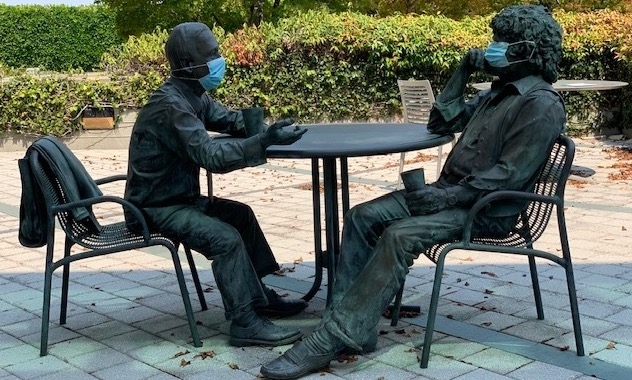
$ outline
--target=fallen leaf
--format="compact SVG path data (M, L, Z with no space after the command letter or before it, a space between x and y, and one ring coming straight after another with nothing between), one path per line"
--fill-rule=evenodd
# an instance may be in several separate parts
M207 358L213 358L216 354L214 351L210 350L209 351L205 351L200 353L200 354L194 356L194 358L200 357L203 360Z
M191 362L184 359L181 359L180 366L183 367L191 364Z
M175 358L176 358L187 354L191 352L188 350L184 350L186 351L182 351L177 353L172 357Z
M606 349L616 349L616 343L612 342L609 342L606 347Z
M485 294L493 294L494 292L494 291L489 289L485 289Z
M229 363L228 362L228 366L232 369L234 370L238 370L239 368L239 366L235 363L231 363L233 362Z
M570 348L568 347L570 346L566 345L562 347L560 347L560 351L566 351Z
M480 273L486 275L487 275L491 277L497 277L497 275L495 273L487 271L483 271L483 272Z
M627 231L627 230L625 226L622 226L622 231Z

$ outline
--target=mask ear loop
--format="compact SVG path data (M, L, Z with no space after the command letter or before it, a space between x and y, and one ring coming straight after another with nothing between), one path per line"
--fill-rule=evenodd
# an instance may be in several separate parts
M197 81L199 79L187 77L183 77L175 75L172 73L179 71L187 71L190 73L192 69L202 67L207 65L205 64L200 64L202 65L189 66L170 70L170 76L177 79L186 80L193 80Z
M533 41L524 40L526 41L520 41L508 44L507 47L509 48L510 46L522 43L525 43L532 46L532 48L529 57L525 59L509 62L510 65L513 64L530 61L534 54L536 47L536 43Z

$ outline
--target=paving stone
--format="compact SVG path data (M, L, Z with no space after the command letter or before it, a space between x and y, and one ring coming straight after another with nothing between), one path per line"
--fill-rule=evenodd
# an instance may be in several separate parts
M107 368L102 369L91 374L102 380L113 380L142 379L146 379L154 376L164 374L160 370L138 361L129 361Z
M39 349L29 345L25 344L20 344L4 349L0 350L0 368L10 365L14 365L19 363L28 362L39 358Z
M75 369L74 367L63 361L53 356L49 355L44 357L40 357L36 359L13 364L5 367L5 370L22 379L31 379L62 371L69 371Z
M607 362L614 363L621 366L630 368L632 374L632 363L629 358L632 358L632 346L625 345L620 343L615 345L611 348L607 348L592 355L592 357L602 360Z
M445 380L452 379L470 373L477 369L475 366L459 361L443 357L438 355L434 355L431 353L429 360L428 368L424 369L420 368L419 363L410 366L404 369L406 370L415 373L426 378L438 380Z
M506 374L515 370L533 361L522 356L500 350L493 348L488 348L472 355L466 357L462 359L466 363L468 363L480 368L486 369L492 372L502 374Z
M499 374L480 368L465 375L455 378L455 380L508 380L513 378ZM548 379L548 377L544 377L546 378Z
M67 359L68 363L90 374L99 370L108 368L121 363L129 362L133 359L126 355L108 347L76 356Z
M512 378L523 380L539 379L556 380L568 380L575 379L583 375L581 372L574 371L552 365L547 363L537 362L532 362L508 374Z

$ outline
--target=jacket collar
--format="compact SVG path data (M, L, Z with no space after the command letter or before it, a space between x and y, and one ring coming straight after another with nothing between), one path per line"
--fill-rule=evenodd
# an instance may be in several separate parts
M515 81L504 83L499 80L493 81L491 87L493 91L500 91L504 89L515 89L521 96L529 92L536 87L540 88L544 88L553 87L548 82L544 81L541 77L532 75L521 78Z

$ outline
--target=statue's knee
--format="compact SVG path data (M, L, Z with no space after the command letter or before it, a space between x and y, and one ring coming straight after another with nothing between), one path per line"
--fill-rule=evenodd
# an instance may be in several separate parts
M349 223L355 225L372 225L378 218L377 214L370 206L363 204L355 206L348 211L345 217L345 224Z
M398 260L406 262L410 266L413 260L424 250L421 239L404 232L402 229L394 228L387 228L382 235L380 239L389 247L392 248L387 250L393 255L397 256Z

